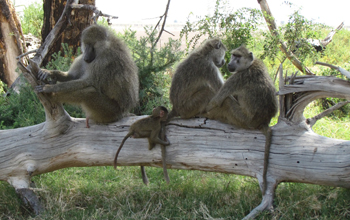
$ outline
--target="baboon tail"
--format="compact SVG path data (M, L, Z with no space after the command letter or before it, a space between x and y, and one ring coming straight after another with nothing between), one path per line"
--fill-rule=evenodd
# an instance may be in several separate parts
M266 190L267 186L267 180L266 178L268 165L269 163L269 156L271 143L272 135L272 129L269 127L265 128L263 128L263 132L266 138L265 147L264 157L263 178L262 195L265 195Z
M116 153L114 160L114 169L118 168L117 167L117 158L121 149L123 146L126 140L126 139L130 137L130 134L129 134L125 136L120 145Z

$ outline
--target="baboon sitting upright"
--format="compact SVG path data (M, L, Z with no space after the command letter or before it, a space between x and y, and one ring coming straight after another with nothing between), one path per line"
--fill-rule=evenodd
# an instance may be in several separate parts
M221 67L226 63L224 59L226 48L219 39L215 38L206 41L198 48L193 51L185 60L181 62L177 68L173 77L170 92L170 100L173 106L172 110L169 114L169 119L176 116L180 116L182 118L189 118L201 115L201 116L205 116L205 109L210 100L217 92L223 84L224 81L219 69Z
M218 118L222 121L245 129L261 130L266 137L263 176L263 195L265 194L266 186L266 175L268 163L272 132L269 126L272 117L276 115L278 108L278 106L275 87L271 79L263 62L254 58L253 53L248 50L244 45L231 51L232 55L228 68L230 72L234 72L215 96L208 105L207 110L211 118Z
M75 59L68 72L64 72L57 70L47 70L43 69L39 70L38 76L40 80L47 82L46 78L51 79L51 83L60 82L56 84L49 84L37 86L36 91L38 92L51 93L53 99L63 103L70 103L80 105L85 113L87 118L87 127L89 127L88 121L89 117L97 123L106 123L113 122L121 118L133 108L138 103L139 87L139 82L137 68L125 43L105 27L97 25L93 25L83 30L81 40L83 54Z

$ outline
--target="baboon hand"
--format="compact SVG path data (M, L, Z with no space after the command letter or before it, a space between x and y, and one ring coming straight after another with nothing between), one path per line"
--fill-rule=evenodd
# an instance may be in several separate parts
M56 84L57 80L56 76L55 78L54 76L51 72L51 71L44 69L39 69L38 74L38 79L43 82L51 84Z
M215 102L217 101L211 100L208 104L206 108L206 112L211 112L209 111L216 107L219 105Z
M38 76L39 80L44 81L42 80L46 80L46 79L50 74L50 72L44 69L40 69L38 73Z
M39 93L44 92L44 86L46 85L39 85L35 87L35 91Z
M39 93L48 93L53 92L52 90L52 86L44 84L45 85L39 85L35 87L35 91Z
M163 146L167 146L171 144L166 135L165 137L165 141L168 143Z

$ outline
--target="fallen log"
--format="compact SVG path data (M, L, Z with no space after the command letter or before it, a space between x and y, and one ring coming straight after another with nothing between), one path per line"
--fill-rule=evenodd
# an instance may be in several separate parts
M312 130L312 125L321 117L317 117L310 120L304 118L303 112L308 103L318 98L329 97L345 98L350 101L350 82L332 77L319 77L315 76L299 77L294 76L284 79L281 67L279 92L280 100L280 112L278 124L272 127L273 133L270 156L267 174L267 189L260 205L253 209L246 218L255 218L261 211L272 208L275 190L280 182L298 182L350 188L350 141L327 138L316 134ZM145 116L126 117L115 123L104 125L91 124L91 129L86 128L84 119L71 118L65 111L61 103L54 102L48 95L38 94L46 112L46 121L41 124L24 128L0 131L0 180L9 182L26 203L38 214L43 210L38 199L30 187L31 177L67 167L112 166L115 153L120 142L126 134L129 127L133 122ZM168 169L183 169L238 174L257 178L261 187L262 183L263 162L265 139L264 135L258 131L250 131L236 128L216 121L199 118L187 120L174 119L166 127L167 136L171 143L167 148L166 156ZM126 142L124 147L118 158L118 166L145 166L162 167L161 152L159 145L149 152L147 147L148 143L142 139L133 139ZM28 66L21 63L20 66L29 82L34 88L38 83L36 75L38 67L46 53L46 48L54 40L50 38L48 43L44 43ZM56 33L60 27L56 26L51 33ZM62 22L66 21L66 17L62 15Z
M69 122L69 128L63 135L51 136L46 132L44 123L30 127L0 131L0 180L7 181L18 190L30 190L30 177L68 167L109 166L113 166L113 160L118 145L126 134L131 123L144 116L126 117L117 123L106 125L92 125L90 129L86 129L84 119L76 119L72 118ZM215 121L199 118L197 119L184 120L178 119L173 121L167 127L167 136L172 144L167 149L167 169L181 169L228 173L250 176L258 179L261 187L262 177L265 137L260 132L243 130ZM267 178L268 182L266 194L258 211L272 207L275 189L280 182L298 182L350 188L350 141L332 139L320 136L305 127L292 126L290 122L282 120L273 128L273 134ZM147 141L140 139L132 139L127 141L118 159L118 166L145 166L162 167L161 152L159 145L150 152L147 147Z

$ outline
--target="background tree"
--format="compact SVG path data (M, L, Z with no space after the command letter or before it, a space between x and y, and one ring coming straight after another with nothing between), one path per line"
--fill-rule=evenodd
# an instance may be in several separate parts
M23 39L24 39L19 19L15 11L13 4L8 0L2 0L0 3L0 58L0 80L7 84L9 86L13 83L18 76L18 74L15 70L17 66L17 62L16 57L26 51L25 47Z
M90 10L73 10L70 16L70 20L67 26L59 38L53 45L42 64L45 66L51 59L52 54L59 51L64 52L62 47L62 43L68 44L68 47L73 49L73 54L76 54L78 47L80 47L80 38L82 30L88 26L92 24L92 20L93 12ZM46 37L53 28L60 17L66 4L67 0L44 0L43 9L44 7L44 16L42 29L41 34L43 43ZM82 4L95 5L95 0L80 0L79 3Z

